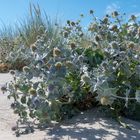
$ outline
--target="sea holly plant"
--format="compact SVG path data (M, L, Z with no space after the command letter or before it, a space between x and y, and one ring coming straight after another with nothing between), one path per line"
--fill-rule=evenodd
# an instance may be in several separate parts
M7 90L9 93L8 98L14 98L14 102L10 106L14 109L14 113L19 115L20 119L17 122L17 124L28 124L29 128L28 131L29 133L32 129L32 125L36 122L39 122L41 127L53 120L58 121L62 120L66 116L70 117L79 111L75 108L71 109L68 109L74 107L74 103L77 101L82 100L82 95L79 93L86 94L80 88L80 79L81 71L80 73L81 64L77 52L72 50L68 48L62 48L59 44L55 47L51 46L52 41L45 42L42 37L38 40L33 44L31 46L32 64L31 62L28 66L24 66L22 72L16 71L9 71L13 76L13 81L7 84ZM75 75L80 77L76 79L72 78ZM19 134L18 126L16 133ZM27 132L27 129L26 131L21 133Z
M93 83L92 91L96 91L98 95L96 100L99 100L102 105L110 105L110 107L113 107L117 114L123 113L124 114L129 117L128 109L132 110L131 109L132 104L134 105L133 108L133 113L136 112L135 107L138 106L139 102L139 86L140 86L138 73L139 61L140 58L138 54L137 55L137 50L133 50L128 47L127 46L132 45L128 43L129 44L125 44L126 48L122 45L117 48L114 48L114 44L108 44L109 48L104 48L105 60L103 60L101 64L98 66L98 70L95 70L99 73L95 75L96 82ZM136 106L133 104L137 104Z
M67 21L67 25L63 29L60 34L63 35L63 39L54 44L54 40L52 39L46 41L45 35L40 35L34 43L27 49L31 59L31 64L24 66L21 72L16 70L10 72L13 76L13 81L7 84L7 87L3 87L2 90L9 92L8 98L12 98L15 100L11 105L15 113L19 115L19 119L16 125L23 124L29 126L21 133L28 133L33 131L33 126L37 125L40 129L44 127L52 121L60 122L61 120L69 118L79 112L97 105L104 106L114 112L117 117L120 124L123 124L120 119L121 115L132 118L137 115L137 118L133 118L140 120L139 116L140 102L140 70L139 37L139 24L133 15L127 23L123 22L118 12L113 12L112 15L106 15L102 20L98 20L94 15L93 11L89 11L93 19L87 31L83 31L80 22ZM21 130L16 126L17 136Z

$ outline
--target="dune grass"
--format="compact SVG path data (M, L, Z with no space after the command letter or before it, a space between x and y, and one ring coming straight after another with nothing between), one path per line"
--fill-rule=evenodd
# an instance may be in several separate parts
M46 13L41 11L39 5L32 5L30 4L29 8L29 12L25 17L18 20L14 27L9 25L10 26L7 26L3 25L0 29L0 63L14 63L9 61L12 61L8 59L11 52L13 53L19 51L20 47L23 46L29 48L31 44L35 43L36 40L43 34L46 41L51 40L53 40L55 46L58 42L58 41L62 40L62 36L60 34L60 30L61 26L60 21L59 23L56 17L54 20L50 20L52 19L48 17ZM20 60L20 63L22 63L22 60ZM0 68L1 70L1 66L0 64ZM14 64L16 63L15 61Z

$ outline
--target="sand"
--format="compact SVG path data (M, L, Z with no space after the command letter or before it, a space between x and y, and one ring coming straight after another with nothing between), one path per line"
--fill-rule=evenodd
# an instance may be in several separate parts
M2 94L1 90L0 93L0 140L97 140L140 140L140 122L136 122L128 119L124 119L124 121L128 123L131 126L132 130L126 129L121 126L114 120L110 118L105 117L98 109L95 109L89 110L78 115L69 120L62 123L53 127L50 127L42 131L37 130L33 133L31 134L23 135L17 138L14 134L14 133L11 129L12 126L15 125L15 121L17 117L10 108L10 106L11 100L8 100L6 94ZM11 80L13 78L8 74L0 74L0 86L7 82Z

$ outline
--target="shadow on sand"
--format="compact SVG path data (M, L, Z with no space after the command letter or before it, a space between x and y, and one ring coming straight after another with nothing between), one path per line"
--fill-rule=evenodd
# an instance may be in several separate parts
M107 140L140 140L140 124L139 122L135 122L131 120L125 119L125 122L128 123L132 130L131 130L124 128L121 126L114 120L110 118L105 117L96 109L92 109L94 110L90 110L72 118L72 119L66 121L54 127L46 129L46 136L52 136L50 137L54 140L60 140L65 139L69 140L69 139L88 140L92 140L97 139L102 140L106 139ZM48 139L43 139L46 140Z

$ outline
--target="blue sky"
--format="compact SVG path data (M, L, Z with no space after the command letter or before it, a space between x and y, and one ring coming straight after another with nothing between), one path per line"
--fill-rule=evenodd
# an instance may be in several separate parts
M129 15L132 13L133 14L140 15L140 0L0 0L0 27L2 22L6 25L13 25L20 19L21 19L27 15L29 6L29 3L34 3L34 4L38 3L40 5L41 9L46 11L46 12L52 19L57 16L57 17L61 19L62 22L64 22L68 19L73 20L78 19L80 14L83 13L85 16L85 24L87 24L89 19L90 18L87 18L89 10L91 9L95 10L96 15L97 17L101 17L107 13L109 13L114 10L118 10L122 12L126 12L128 16Z

